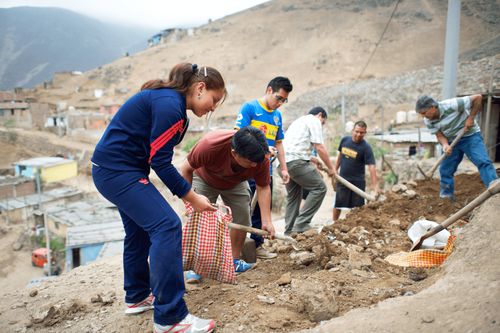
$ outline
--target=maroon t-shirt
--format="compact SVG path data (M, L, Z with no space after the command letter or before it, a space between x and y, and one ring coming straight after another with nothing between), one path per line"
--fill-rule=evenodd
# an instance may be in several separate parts
M269 172L270 168L269 159L265 158L262 162L251 168L244 168L239 165L233 157L231 153L231 141L233 136L236 131L232 130L216 130L205 135L192 149L187 158L190 165L194 168L197 175L209 185L214 188L222 190L230 189L243 181L254 178L258 186L266 186L270 184L270 176Z

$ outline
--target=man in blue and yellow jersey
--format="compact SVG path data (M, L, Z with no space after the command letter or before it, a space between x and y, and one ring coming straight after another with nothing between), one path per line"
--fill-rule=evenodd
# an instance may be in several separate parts
M260 129L265 135L269 146L276 148L277 154L277 158L281 167L281 175L285 185L289 180L289 176L285 161L285 154L282 142L284 138L284 133L282 127L282 116L278 108L288 101L288 95L292 91L293 87L289 79L285 77L279 76L272 79L267 86L265 95L258 99L244 103L240 110L236 121L235 128L239 129L247 126L251 126ZM271 253L262 247L263 241L262 236L252 235L252 239L255 240L257 257L261 259L271 259L277 256L275 253ZM261 229L262 222L261 221L260 210L257 205L252 216L252 227ZM253 195L255 191L255 182L252 178L249 183ZM270 168L271 180L270 186L272 191L272 164Z

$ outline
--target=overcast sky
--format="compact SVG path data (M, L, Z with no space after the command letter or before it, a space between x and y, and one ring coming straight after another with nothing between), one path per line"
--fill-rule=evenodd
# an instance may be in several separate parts
M220 18L257 5L269 0L0 0L0 8L23 6L58 7L68 9L83 14L94 17L106 22L121 23L159 29L177 27L197 26L206 23L210 19L215 20Z

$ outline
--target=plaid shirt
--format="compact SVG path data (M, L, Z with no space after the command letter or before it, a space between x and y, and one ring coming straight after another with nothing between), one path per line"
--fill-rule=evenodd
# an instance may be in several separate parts
M285 157L286 162L297 160L310 160L313 146L312 145L313 143L318 144L323 144L322 124L318 117L308 114L297 119L291 124L286 132L284 141Z
M466 119L470 114L471 108L471 99L467 95L466 97L456 98L446 100L438 102L438 107L440 115L438 120L430 120L424 117L424 122L432 134L436 134L440 130L448 140L452 140L464 126ZM466 137L481 131L476 121L474 119L474 124L465 135Z

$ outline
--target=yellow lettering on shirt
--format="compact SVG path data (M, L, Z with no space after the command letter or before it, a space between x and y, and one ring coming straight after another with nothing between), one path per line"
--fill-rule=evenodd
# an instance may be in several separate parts
M344 147L342 147L341 153L348 158L356 158L358 153L355 151L351 149Z
M265 135L266 139L275 140L277 135L278 130L278 126L272 125L268 123L256 120L251 120L251 121L250 125L256 128L261 130Z

